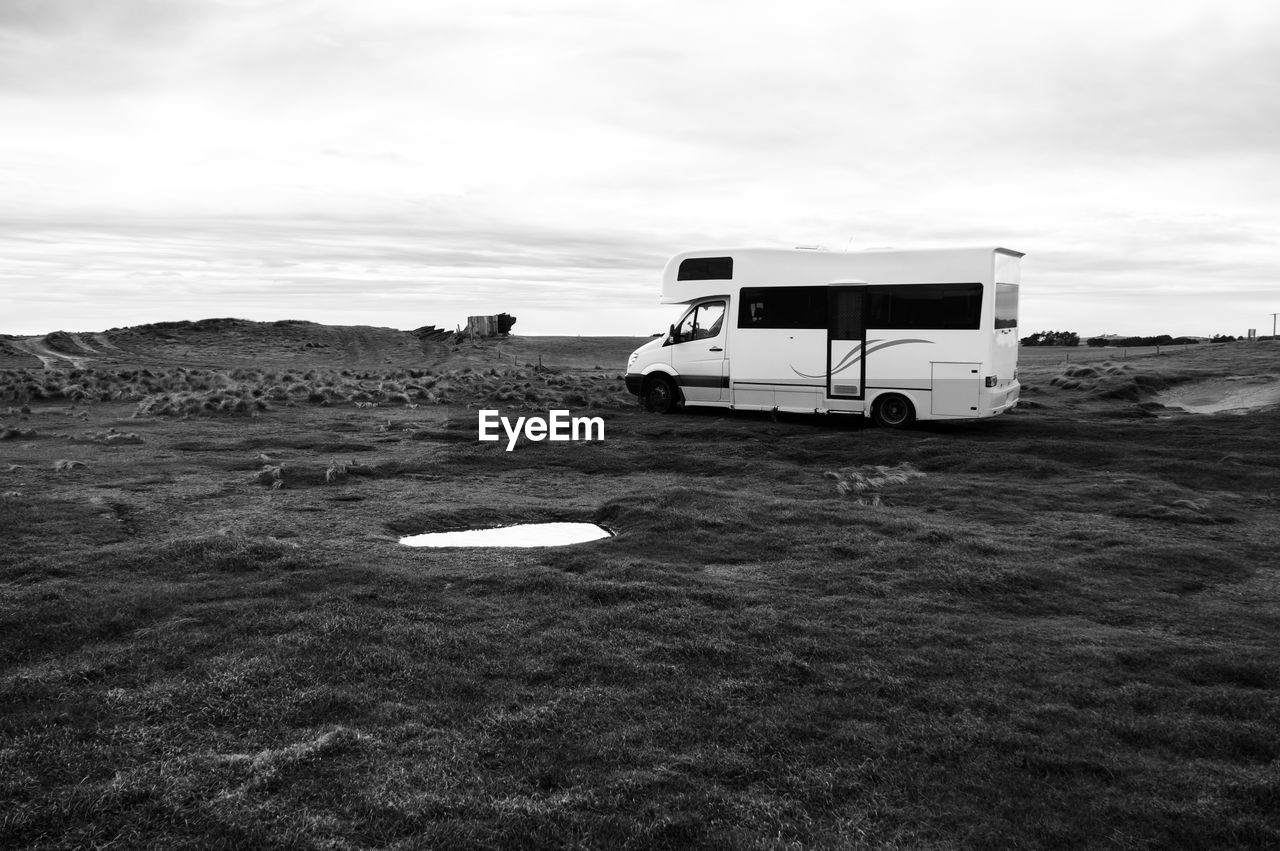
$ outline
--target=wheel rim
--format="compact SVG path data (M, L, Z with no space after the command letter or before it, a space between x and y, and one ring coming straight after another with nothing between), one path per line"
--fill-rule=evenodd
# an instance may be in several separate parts
M648 396L649 406L655 410L664 410L670 405L671 397L671 392L669 386L663 381L654 381L650 388Z
M909 415L909 410L908 403L904 400L896 397L884 400L881 404L881 417L886 423L895 425L900 424L906 421Z

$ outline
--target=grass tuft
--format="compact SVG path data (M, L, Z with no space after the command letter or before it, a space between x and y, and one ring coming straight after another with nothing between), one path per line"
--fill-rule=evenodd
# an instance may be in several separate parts
M836 489L841 495L852 497L857 505L881 505L881 491L889 487L904 485L914 479L924 477L924 473L918 470L907 461L894 466L880 465L848 467L824 473L824 477L836 481Z
M159 546L134 563L135 567L177 569L184 573L212 572L217 573L244 573L258 571L268 567L279 569L292 569L312 566L311 562L296 544L290 544L271 538L258 538L235 534L214 534L171 540Z
M263 466L261 470L254 475L253 480L257 483L267 485L273 489L279 489L284 487L284 469L285 465L282 463L273 465L268 463Z

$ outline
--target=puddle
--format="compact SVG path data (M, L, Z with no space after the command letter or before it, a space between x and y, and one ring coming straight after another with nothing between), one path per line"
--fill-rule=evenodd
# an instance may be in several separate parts
M550 523L524 524L493 528L421 534L399 538L399 544L415 547L529 547L558 546L582 543L612 536L611 532L597 524L581 522L554 522Z
M1178 386L1156 396L1154 400L1170 408L1179 408L1190 413L1207 414L1228 412L1242 413L1280 403L1280 382L1270 376L1248 376L1213 380Z

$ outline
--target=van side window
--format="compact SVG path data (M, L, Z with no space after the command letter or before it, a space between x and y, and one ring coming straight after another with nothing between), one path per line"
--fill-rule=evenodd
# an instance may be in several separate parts
M742 288L739 303L738 328L802 329L825 329L827 325L827 287L774 287Z
M1007 328L1016 328L1018 317L1019 286L1015 284L996 283L995 318L994 328L998 329Z
M983 286L979 283L956 284L921 284L901 286L868 286L867 327L881 329L952 329L975 330L980 327Z
M726 306L724 301L716 301L702 304L686 315L676 328L673 343L680 343L717 337L721 334Z
M834 340L859 340L864 338L864 293L860 290L839 289L833 292L833 311L830 336Z

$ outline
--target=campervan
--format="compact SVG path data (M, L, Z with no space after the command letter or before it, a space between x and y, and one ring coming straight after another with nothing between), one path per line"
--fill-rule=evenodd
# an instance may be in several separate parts
M1004 248L842 251L762 249L692 251L673 256L663 274L660 303L686 305L677 322L630 355L625 384L650 410L665 414L682 405L751 410L869 415L881 426L904 427L917 420L989 418L1014 408L1019 398L1017 317L1021 253Z

